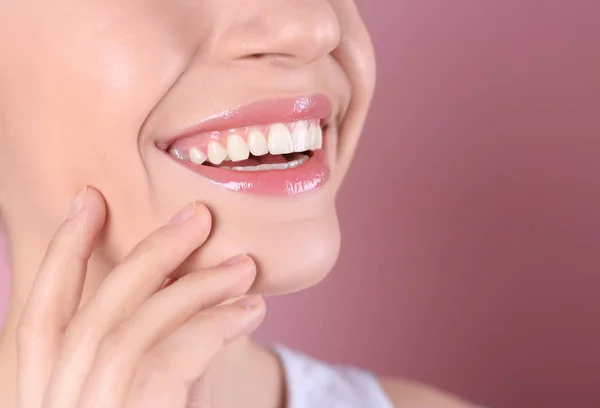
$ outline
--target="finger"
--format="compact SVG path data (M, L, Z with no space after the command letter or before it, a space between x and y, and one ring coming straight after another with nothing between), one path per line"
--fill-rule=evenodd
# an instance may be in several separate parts
M98 314L102 316L105 323L110 327L118 320L126 317L150 296L161 288L171 273L185 261L190 255L195 250L205 242L210 232L211 226L211 216L208 208L200 203L195 202L188 205L179 213L174 218L187 214L190 218L183 223L173 224L169 223L155 231L139 243L111 273L104 281L98 290L92 302L86 306L86 310L83 314L86 318Z
M115 326L119 324L140 304L160 288L169 274L206 240L210 227L210 214L205 206L198 203L190 203L166 225L153 232L136 246L127 256L125 260L114 269L102 283L91 300L80 308L67 327L58 359L60 363L55 368L49 381L46 398L50 407L69 408L75 406L83 383L93 362L97 346L101 338Z
M136 370L135 377L129 392L126 406L133 408L161 408L165 406L184 406L188 408L208 407L209 399L208 390L205 386L207 378L203 375L211 360L222 347L231 341L255 330L264 319L266 308L263 300L258 296L250 296L232 305L220 306L203 311L197 315L149 350ZM175 397L180 405L161 399L162 394L171 401Z
M37 274L20 320L17 332L18 372L18 385L24 389L18 389L19 407L40 407L45 388L57 355L64 329L78 307L85 280L87 262L93 250L93 242L104 224L106 213L105 200L98 191L90 187L85 187L78 195L73 205L81 208L77 214L71 214L60 226L50 242Z
M80 407L120 407L124 403L136 369L143 357L152 346L166 337L194 316L204 309L213 307L233 297L237 297L246 293L254 281L255 273L255 263L248 257L244 255L237 264L214 267L203 272L187 275L150 298L133 316L104 338L99 346L97 355L82 391ZM205 344L209 339L222 338L223 333L206 333L206 339L201 340ZM212 350L203 344L202 349Z

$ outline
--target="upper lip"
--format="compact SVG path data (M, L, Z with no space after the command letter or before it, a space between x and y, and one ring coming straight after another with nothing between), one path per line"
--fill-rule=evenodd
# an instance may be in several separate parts
M157 147L166 151L173 143L183 138L213 131L221 131L255 125L264 125L274 123L285 123L294 122L305 119L320 119L323 126L330 120L332 113L332 104L330 99L323 94L314 94L296 97L268 99L221 111L195 124L186 127L182 130L156 143Z

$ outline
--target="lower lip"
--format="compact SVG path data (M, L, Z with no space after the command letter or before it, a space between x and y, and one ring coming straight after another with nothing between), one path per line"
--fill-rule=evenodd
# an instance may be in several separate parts
M330 171L325 162L325 153L322 149L314 151L310 159L296 168L281 170L251 171L238 171L206 166L196 165L188 161L179 160L173 157L177 161L186 168L213 183L225 189L236 192L241 192L274 197L288 197L310 192L324 185L329 178Z

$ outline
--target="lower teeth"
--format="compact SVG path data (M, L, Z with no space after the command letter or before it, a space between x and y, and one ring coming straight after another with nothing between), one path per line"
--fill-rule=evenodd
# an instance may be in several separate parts
M259 171L278 170L282 170L289 169L297 167L306 162L310 157L304 154L300 159L290 161L285 163L269 164L263 164L256 166L239 166L230 168L228 167L219 167L221 168L230 169L236 171Z

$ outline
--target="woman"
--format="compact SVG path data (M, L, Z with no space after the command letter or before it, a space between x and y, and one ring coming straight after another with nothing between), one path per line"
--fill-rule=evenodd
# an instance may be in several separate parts
M338 254L339 238L334 199L355 150L373 91L375 71L372 46L353 2L346 0L102 0L0 0L0 207L10 248L13 283L9 310L0 341L0 406L25 408L126 407L392 407L464 407L468 404L409 383L377 379L360 370L329 367L283 347L265 348L247 339L266 315L263 297L301 290L319 282L331 269Z

